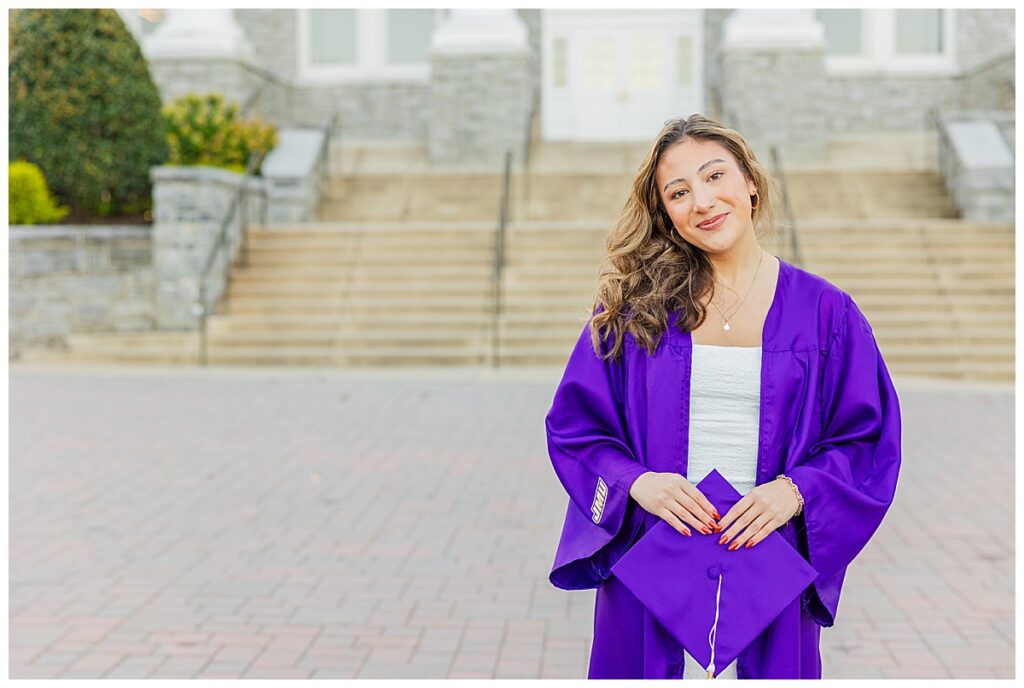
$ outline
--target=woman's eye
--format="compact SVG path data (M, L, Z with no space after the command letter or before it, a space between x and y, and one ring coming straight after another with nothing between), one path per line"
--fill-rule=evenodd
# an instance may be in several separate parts
M685 189L682 189L672 194L671 199L674 200L678 198L682 193L686 191ZM708 179L715 179L723 175L723 172L714 172Z

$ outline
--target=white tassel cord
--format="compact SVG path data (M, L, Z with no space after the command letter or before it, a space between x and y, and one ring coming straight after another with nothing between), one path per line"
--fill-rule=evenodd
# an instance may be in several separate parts
M711 650L711 655L710 664L708 668L707 679L714 679L715 663L715 641L717 634L717 625L719 618L720 601L722 581L722 574L719 573L718 589L716 595L716 606L714 623L709 634L709 642Z

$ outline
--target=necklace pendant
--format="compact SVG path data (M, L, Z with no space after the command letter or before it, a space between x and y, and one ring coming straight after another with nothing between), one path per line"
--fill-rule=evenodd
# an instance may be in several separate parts
M723 327L723 330L728 331L730 330L730 325L726 322Z

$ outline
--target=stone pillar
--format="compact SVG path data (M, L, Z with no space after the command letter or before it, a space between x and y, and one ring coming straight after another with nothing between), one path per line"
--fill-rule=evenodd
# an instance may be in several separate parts
M152 249L155 285L155 319L160 330L196 329L200 312L197 308L202 274L213 250L234 195L244 185L247 190L243 196L246 216L250 224L259 218L258 200L265 192L263 179L252 178L227 170L209 167L188 167L158 166L150 169L153 201ZM235 258L241 244L242 210L241 205L233 215L228 227L226 248L218 253L206 283L205 301L207 309L211 309L225 288L231 263Z
M783 163L818 158L823 154L826 130L822 99L826 97L824 66L824 30L813 14L813 10L795 9L777 10L737 9L727 17L722 28L722 53L721 88L724 123L747 137L760 161L770 163L770 147L777 144L783 156Z
M492 170L501 169L506 150L511 150L515 160L521 160L528 140L527 120L531 111L533 93L529 68L530 51L527 28L513 9L488 10L452 9L434 35L431 50L431 87L429 108L428 137L430 159L433 164Z
M241 107L260 84L258 78L252 69L254 52L243 31L234 20L232 9L193 10L189 9L168 9L165 19L152 34L142 40L142 49L150 65L150 71L165 103L187 93L219 92L228 102L235 101Z

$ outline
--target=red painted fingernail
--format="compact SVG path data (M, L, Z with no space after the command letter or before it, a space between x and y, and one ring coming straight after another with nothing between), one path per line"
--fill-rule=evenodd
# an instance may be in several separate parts
M723 528L720 524L716 524L715 527L715 532L722 532Z
M711 530L706 526L702 526L701 528L701 532L706 535L711 533Z
M721 518L721 517L717 511L718 510L714 511L714 517L716 520L720 520Z
M729 546L728 551L733 551L738 548L739 544L738 542L734 542Z
M754 544L752 540L745 545L745 548L749 548L753 546Z
M723 544L728 540L728 536L723 534L719 541L719 544Z
M690 531L688 530L690 529L684 529L683 534L689 537L692 536Z

